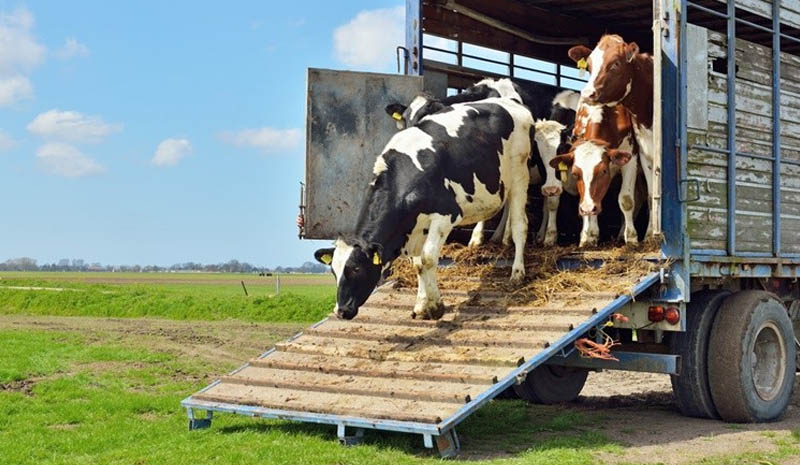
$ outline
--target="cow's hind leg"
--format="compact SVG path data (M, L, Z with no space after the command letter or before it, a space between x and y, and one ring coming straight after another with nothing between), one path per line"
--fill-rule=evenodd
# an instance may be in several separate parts
M596 246L599 239L599 229L597 216L589 216L587 215L582 217L583 219L583 227L581 233L579 247Z
M436 273L440 251L453 227L449 216L436 215L431 221L428 234L425 240L420 257L414 257L413 262L418 274L418 295L412 315L413 318L420 317L424 319L440 319L444 312L444 306L442 302L436 279Z
M502 215L496 229L490 239L490 241L495 243L499 242L504 241L505 231L507 230L508 212L507 204L506 206L504 206Z
M527 193L529 177L528 170L522 170L518 178L515 178L510 190L508 201L509 215L509 227L515 248L515 254L512 266L511 282L519 282L525 277L524 252L527 235L528 223L527 213L525 209L527 201Z
M555 245L558 236L557 227L557 213L560 202L560 196L550 196L545 199L545 217L547 221L547 225L542 243L546 246L551 246Z

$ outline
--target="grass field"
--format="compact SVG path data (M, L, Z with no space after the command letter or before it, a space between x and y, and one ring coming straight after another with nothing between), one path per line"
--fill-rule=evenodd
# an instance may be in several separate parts
M335 427L219 414L209 429L189 432L180 400L328 313L334 301L335 287L330 275L283 275L281 295L274 295L274 277L217 274L77 273L0 273L0 464L44 465L133 464L139 465L212 463L345 465L441 463L438 454L423 448L420 436L367 431L364 445L345 449L337 443ZM604 373L593 397L565 406L540 406L505 400L492 402L457 427L462 443L461 462L497 465L548 464L585 465L665 464L688 465L800 464L800 396L796 396L784 421L766 425L733 425L679 416L668 391L616 399L607 396L607 383L627 380ZM240 281L244 280L251 296L244 296Z
M233 318L246 321L305 322L316 321L329 312L334 302L335 284L331 275L303 275L295 274L266 277L249 274L185 273L110 273L0 272L0 313L11 314L80 316L138 317L215 320ZM276 281L280 278L280 293L276 295ZM245 296L242 281L249 295Z

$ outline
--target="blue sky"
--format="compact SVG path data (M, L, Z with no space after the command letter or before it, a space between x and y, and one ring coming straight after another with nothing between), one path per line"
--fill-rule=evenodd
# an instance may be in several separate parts
M250 2L158 1L117 2L73 0L66 2L17 2L0 0L0 247L0 260L28 255L42 263L73 257L106 264L171 264L188 260L212 263L234 258L265 266L294 265L310 259L319 242L299 241L294 223L304 164L305 73L307 67L385 71L394 70L394 46L402 43L403 3L395 1L345 1Z

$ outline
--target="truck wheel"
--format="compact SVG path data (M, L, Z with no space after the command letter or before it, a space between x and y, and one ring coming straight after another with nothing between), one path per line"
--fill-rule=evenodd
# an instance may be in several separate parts
M714 322L709 343L709 383L714 403L721 418L730 422L763 422L777 420L783 415L792 395L795 373L795 361L796 351L792 324L782 303L768 293L761 291L741 291L723 300Z
M708 344L713 322L720 304L731 293L723 290L703 290L692 295L686 311L686 332L673 332L670 342L670 347L672 354L680 356L679 375L671 375L671 383L676 402L683 415L692 417L705 418L719 418L713 402L708 380Z
M551 404L567 402L576 399L585 384L589 371L585 369L548 365L542 365L529 373L523 383L512 387L520 398L532 403L543 404Z

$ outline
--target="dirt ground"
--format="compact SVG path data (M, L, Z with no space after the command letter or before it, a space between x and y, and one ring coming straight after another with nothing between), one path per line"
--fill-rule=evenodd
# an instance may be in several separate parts
M777 448L774 442L800 427L800 388L795 388L795 397L782 421L768 424L734 425L716 421L687 418L680 415L673 402L669 377L664 375L606 371L591 374L580 398L563 408L589 412L604 418L604 432L608 437L626 444L621 453L605 453L597 458L604 463L655 463L674 464L695 463L709 457L745 453L774 452ZM91 341L122 342L185 356L201 358L215 364L233 368L264 351L275 342L289 337L302 329L302 325L288 324L283 325L233 322L213 322L67 317L45 317L1 316L0 330L21 329L82 333ZM800 464L800 458L789 458L785 463ZM213 380L215 374L209 373L207 381Z

